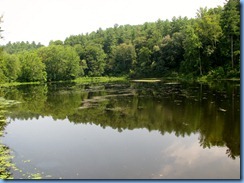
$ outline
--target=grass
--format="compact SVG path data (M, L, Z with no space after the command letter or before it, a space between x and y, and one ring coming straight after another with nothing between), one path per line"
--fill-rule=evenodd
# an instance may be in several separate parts
M208 78L208 76L204 75L205 76L201 76L196 79L197 82L202 83L210 83L218 81L218 82L221 81L240 81L240 78Z
M143 78L141 79L135 79L130 81L137 82L146 82L150 83L159 82L163 80L159 78Z
M125 81L129 80L125 77L108 77L104 76L106 77L81 77L74 80L72 80L76 83L101 83L108 82L121 81Z
M7 87L14 86L25 85L40 84L40 82L12 82L8 83L0 83L0 87Z
M74 80L68 81L53 81L50 83L63 83L67 82L84 83L102 83L107 82L124 81L128 81L127 77L113 77L103 76L101 77L80 77ZM42 84L40 83L42 82L12 82L8 83L0 83L0 87L7 87L23 85Z
M111 77L107 76L97 77L80 77L74 80L68 81L54 81L50 83L57 83L74 82L79 84L84 83L84 84L95 83L99 83L114 82L119 81L124 82L124 81L143 82L152 82L150 83L158 82L166 80L176 80L186 82L193 82L208 83L214 81L216 81L216 79L210 79L206 77L208 76L194 77L191 75L177 75L177 76L158 78L149 78L133 79L131 80L127 77ZM26 85L41 84L41 82L12 82L8 83L0 83L0 87L9 87L13 86ZM240 80L240 78L223 78L217 80L229 80L236 81Z

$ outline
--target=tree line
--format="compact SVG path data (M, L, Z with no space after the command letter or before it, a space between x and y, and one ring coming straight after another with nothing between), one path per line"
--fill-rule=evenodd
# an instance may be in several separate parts
M96 31L90 33L70 36L63 41L59 40L51 40L48 46L44 46L39 43L20 42L12 43L10 42L2 47L0 58L0 81L4 82L21 81L19 82L40 81L45 81L72 80L84 76L128 76L132 78L151 77L178 76L183 76L189 78L199 77L214 78L227 78L240 77L240 2L237 0L228 0L223 7L219 6L215 8L200 8L197 12L195 18L188 19L187 17L173 17L172 20L158 20L155 22L147 22L142 25L115 25L104 30L100 28Z

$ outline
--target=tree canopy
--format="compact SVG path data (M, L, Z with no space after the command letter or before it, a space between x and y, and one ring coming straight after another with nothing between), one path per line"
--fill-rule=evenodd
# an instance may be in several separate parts
M225 78L240 77L240 2L237 0L228 0L223 7L219 6L215 8L200 8L196 13L196 17L189 19L186 17L173 17L172 20L162 20L160 19L155 22L147 22L141 25L120 25L116 24L112 27L105 29L100 28L88 34L71 35L64 40L50 40L49 46L44 46L39 43L20 42L12 43L10 42L4 46L4 54L1 53L0 82L23 81L32 81L37 80L42 81L71 80L81 76L126 76L134 78L147 77L161 77L175 75L191 77L198 77L205 76L208 78ZM32 78L24 77L23 69L30 58L34 59L35 67L39 67L42 77ZM15 63L13 67L13 73L11 76L6 70L9 61Z

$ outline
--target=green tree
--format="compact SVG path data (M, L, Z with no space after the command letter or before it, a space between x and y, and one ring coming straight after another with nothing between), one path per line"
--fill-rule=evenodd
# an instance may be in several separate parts
M38 54L42 61L46 66L47 78L48 81L69 80L75 79L79 74L83 68L79 65L80 60L78 55L74 48L68 46L54 45L50 45L52 46L44 47L38 50Z
M115 35L116 37L114 30L111 28L110 28L106 30L104 34L104 40L103 49L106 54L110 55L112 51L113 46L117 45L116 44L116 40Z
M239 59L238 57L240 56L240 21L240 1L238 0L230 0L224 5L224 9L221 18L221 25L224 32L224 35L225 37L228 41L230 45L230 52L231 62L232 70L234 67L234 56Z
M173 17L171 23L171 29L170 33L172 33L169 35L173 36L174 33L179 32L181 31L188 22L188 18L186 17L181 17L181 16L177 18L175 17Z
M20 61L21 69L20 74L18 78L19 81L24 82L44 81L46 81L46 75L45 66L42 62L40 57L38 56L36 52L21 52L23 53L19 54L18 55Z
M52 39L49 43L49 47L51 45L63 45L63 41L59 40L53 41Z
M82 62L82 64L86 66L85 70L84 68L85 75L92 76L99 76L103 75L105 66L105 61L106 55L104 51L100 45L92 44L90 44L86 46L82 53L80 53L80 58Z
M194 29L191 25L189 25L185 28L184 32L185 36L183 43L184 51L185 51L184 56L184 60L185 61L181 62L181 71L188 73L190 72L195 74L196 75L202 75L202 66L200 52L201 47L202 49L202 44L199 38Z
M202 46L200 49L200 55L202 63L202 72L206 71L207 73L211 68L211 67L218 58L216 56L215 57L218 44L222 35L222 30L220 24L220 13L221 9L217 9L213 10L214 9L207 10L207 8L200 8L197 13L197 18L194 25L195 27L195 31L197 34L202 44Z
M79 64L81 69L79 75L79 76L83 76L85 74L84 71L86 68L87 70L87 64L85 59L84 61L85 55L85 47L79 44L75 44L77 45L74 45L74 48L77 53L79 56L80 60Z
M4 46L5 51L10 54L20 53L26 51L38 50L38 54L46 66L47 76L48 80L68 80L73 79L79 76L124 75L129 75L132 77L162 77L174 72L186 74L192 74L197 77L205 74L210 76L220 72L223 75L227 74L228 77L238 77L240 64L240 2L237 0L228 0L224 6L209 9L205 8L201 8L198 10L195 18L189 19L185 17L173 17L171 21L167 20L158 20L155 22L149 22L139 25L120 25L116 24L112 27L103 30L100 28L96 31L89 33L69 36L64 41L58 40L54 41L50 41L49 46L39 49L43 45L34 43L22 42L9 43ZM0 79L6 81L14 80L15 76L9 76L6 71L6 59L15 59L8 56L2 58L0 68Z
M86 35L80 34L82 35L72 35L69 37L65 39L64 44L67 45L73 46L77 44L85 45L87 41L88 36Z
M123 43L117 46L116 46L113 52L113 57L111 61L112 68L114 75L126 75L131 73L136 62L136 56L135 47L131 44L127 44Z
M137 75L140 76L144 77L148 77L152 76L152 72L151 65L152 64L151 57L152 52L146 47L142 47L139 51L137 59L136 70Z
M3 52L2 54L0 50L0 83L3 83L8 81L8 79L5 75L4 72L6 69L5 63L3 57Z
M20 63L18 57L15 55L11 55L5 52L4 51L2 57L3 61L2 66L4 67L3 72L6 77L8 82L16 81L20 72Z
M21 42L15 42L13 43L9 42L4 46L4 50L8 53L10 54L19 53L23 51L30 51L35 50L43 46L42 44L41 46L41 43L36 44L34 41L31 43L30 44L27 40L27 42L23 42L23 41Z
M175 60L174 58L174 54L172 39L170 36L171 35L169 35L165 36L162 40L162 42L160 46L161 52L161 59L165 61L162 61L165 63L164 67L166 67L165 70L168 70L174 67L175 63L174 65Z

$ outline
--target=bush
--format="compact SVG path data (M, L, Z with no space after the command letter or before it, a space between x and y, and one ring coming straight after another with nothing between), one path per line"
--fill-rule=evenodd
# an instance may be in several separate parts
M233 70L229 70L227 73L227 77L230 78L240 78L240 70L236 69L231 69Z
M223 68L221 67L219 67L214 70L209 71L208 75L207 76L208 79L221 79L225 78L225 72Z

